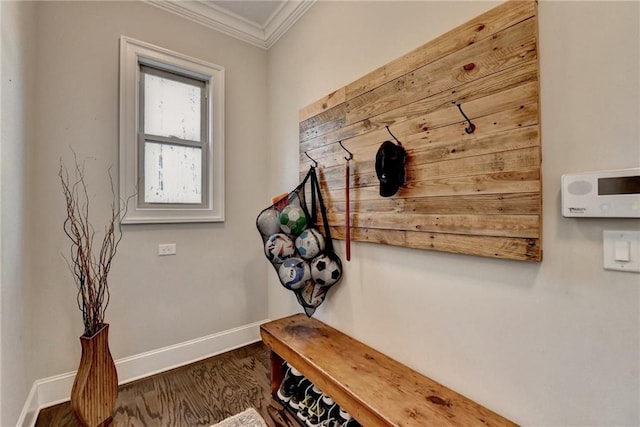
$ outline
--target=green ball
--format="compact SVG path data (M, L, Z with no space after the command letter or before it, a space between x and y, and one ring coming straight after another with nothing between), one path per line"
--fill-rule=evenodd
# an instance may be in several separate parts
M307 228L307 218L302 208L297 205L289 205L284 208L280 214L280 227L282 231L288 234L299 235L303 230Z

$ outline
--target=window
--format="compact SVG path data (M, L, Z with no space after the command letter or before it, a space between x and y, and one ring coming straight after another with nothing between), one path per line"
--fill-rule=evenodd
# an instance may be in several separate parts
M122 199L130 196L128 210L121 222L127 223L211 222L224 220L224 148L223 113L224 68L128 38L121 37L120 101L120 192Z
M206 178L202 171L206 169L208 149L207 136L207 128L206 81L185 77L140 64L140 102L139 125L138 200L139 206L151 207L156 204L187 205L202 207L207 205Z

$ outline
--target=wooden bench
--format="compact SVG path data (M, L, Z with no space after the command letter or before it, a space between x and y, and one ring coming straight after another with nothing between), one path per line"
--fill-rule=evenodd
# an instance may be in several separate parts
M512 422L354 339L320 321L298 314L261 325L261 338L271 351L271 390L274 395L283 379L282 363L285 359L365 427L380 426L414 426L418 427L443 426L515 426Z

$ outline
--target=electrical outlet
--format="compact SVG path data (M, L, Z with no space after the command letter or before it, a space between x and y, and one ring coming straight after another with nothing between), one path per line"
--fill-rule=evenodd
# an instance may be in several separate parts
M175 255L177 252L176 244L174 243L170 243L172 244L159 244L158 249L158 255L161 256L171 255Z

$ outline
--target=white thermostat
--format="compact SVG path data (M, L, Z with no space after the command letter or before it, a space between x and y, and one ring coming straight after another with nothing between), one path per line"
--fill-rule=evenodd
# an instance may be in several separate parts
M628 169L612 170L563 175L561 179L562 205L562 216L567 217L606 217L629 218L640 218L640 167Z

